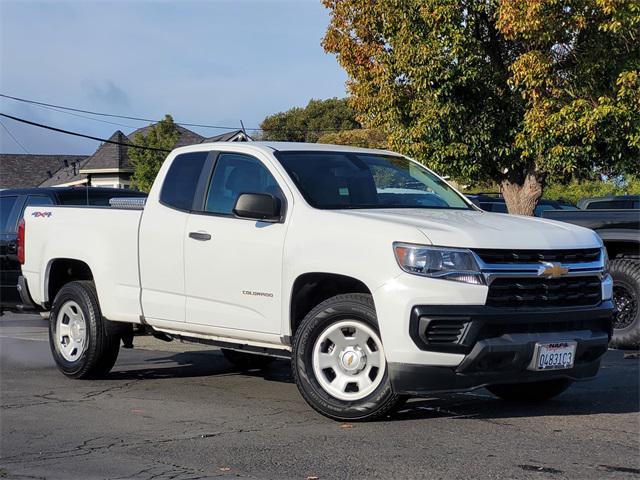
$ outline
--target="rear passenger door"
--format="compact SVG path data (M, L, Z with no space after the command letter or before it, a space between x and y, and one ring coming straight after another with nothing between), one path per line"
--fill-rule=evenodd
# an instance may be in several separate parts
M216 158L213 173L207 186L202 207L189 215L185 232L185 284L187 323L209 327L212 333L233 336L235 331L249 331L267 334L279 334L281 322L282 282L282 252L287 225L285 217L280 223L270 223L237 217L231 212L240 193L268 193L280 198L284 210L287 201L276 179L263 162L255 157L245 154L222 152Z
M188 217L198 192L199 185L203 170L207 168L210 151L179 154L174 158L165 177L158 199L147 203L142 215L139 237L139 257L141 288L141 302L145 319L178 322L185 322L185 288L184 265L185 230ZM208 181L208 176L202 179L202 183Z

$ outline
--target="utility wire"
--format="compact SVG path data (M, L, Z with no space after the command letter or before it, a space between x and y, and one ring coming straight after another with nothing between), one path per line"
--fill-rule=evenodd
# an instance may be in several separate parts
M0 113L0 116L11 119L15 121L38 127L66 134L90 139L106 143L125 146L132 148L136 148L161 152L168 152L171 150L136 145L132 143L125 143L88 135L58 128L34 122L13 116L4 113Z
M80 109L31 100L12 96L4 94L0 94L0 97L6 98L21 102L47 107L51 107L66 110L94 115L133 120L153 123L157 123L158 120L146 118L112 114ZM228 126L218 126L201 124L178 122L174 122L177 124L183 126L199 127L217 129L238 130L237 126L232 127ZM248 130L262 130L258 128L248 128Z
M42 106L39 107L53 111L82 118L107 124L115 125L117 126L135 129L139 128L139 127L131 125L124 124L95 118L89 116L71 112L52 107Z
M8 134L19 147L27 154L29 154L29 151L24 147L22 143L17 140L17 139L11 132L4 124L4 123L0 121L0 124Z
M147 118L105 113L52 104L13 96L0 93L0 97L35 105L51 109L57 109L88 114L92 115L126 119L151 123L157 123L157 120ZM297 129L283 128L271 131L286 132L309 133L340 132L345 129ZM179 122L173 122L178 125L188 127L195 127L216 129L229 130L238 130L238 126L219 126L203 124ZM264 129L257 127L247 127L240 129L252 131L264 131ZM122 126L128 125L116 124Z

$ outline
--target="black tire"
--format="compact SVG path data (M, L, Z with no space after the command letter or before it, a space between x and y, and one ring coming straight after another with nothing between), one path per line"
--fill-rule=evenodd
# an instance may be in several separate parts
M246 370L259 369L265 368L275 360L275 357L264 355L248 353L235 350L226 349L222 348L221 351L226 360L242 371Z
M115 327L111 333L106 321L102 317L94 284L90 281L74 281L63 286L55 297L51 312L49 327L49 342L53 357L60 371L67 377L81 379L99 378L107 375L115 363L119 352L120 338ZM71 361L64 358L57 345L56 337L57 321L59 310L69 301L73 301L79 306L85 319L86 335L86 345L84 351L77 360Z
M569 379L555 379L551 380L527 383L494 385L485 387L493 394L506 401L512 402L533 403L538 403L546 401L561 394L570 387L573 382Z
M377 319L372 296L364 294L346 294L333 297L321 303L309 312L302 321L294 335L292 358L292 373L297 386L305 401L320 414L339 421L368 421L380 418L391 412L404 398L393 392L388 376L388 368L384 372L381 383L367 396L357 401L347 401L336 398L322 388L314 372L312 358L314 345L319 335L331 325L345 319L361 321L378 333Z
M614 327L611 345L616 347L637 348L640 344L640 262L630 259L619 258L610 262L609 271L613 279L613 287L614 303L617 311L614 317Z

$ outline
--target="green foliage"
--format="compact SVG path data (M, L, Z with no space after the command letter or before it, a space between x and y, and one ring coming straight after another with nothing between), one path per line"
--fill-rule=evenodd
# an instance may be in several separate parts
M134 167L134 173L132 177L133 184L141 191L145 192L149 192L161 166L165 159L167 154L163 152L136 148L128 148L128 154ZM179 133L171 115L165 115L164 119L148 128L145 135L137 133L134 139L135 145L164 149L169 151L174 148L179 138Z
M575 205L581 199L614 195L640 194L640 178L636 177L630 177L622 181L606 180L574 180L567 184L557 183L550 183L545 189L544 197L549 199L566 201Z
M482 2L464 0L322 0L332 15L323 43L325 50L334 53L348 74L351 102L364 126L390 131L389 146L420 160L441 173L466 182L497 182L504 193L510 210L531 214L547 178L584 178L596 171L607 175L640 174L640 3L636 0L489 0Z
M332 98L324 100L311 100L305 108L295 107L285 112L280 112L265 118L259 126L262 130L261 139L265 140L307 142L316 142L320 136L329 131L347 130L359 128L360 124L355 120L355 112L345 99Z
M385 133L377 129L354 129L344 131L324 134L318 139L318 143L345 145L365 148L384 149L388 149L388 138Z

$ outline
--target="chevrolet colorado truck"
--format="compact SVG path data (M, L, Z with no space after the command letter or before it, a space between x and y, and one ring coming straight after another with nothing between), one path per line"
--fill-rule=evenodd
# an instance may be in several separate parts
M560 394L574 382L595 376L611 335L612 284L601 239L591 230L561 222L482 212L440 177L418 163L393 152L317 144L252 142L203 144L176 149L168 155L146 200L139 208L41 206L28 207L18 232L24 302L50 312L50 347L61 373L74 378L94 378L107 374L116 361L121 342L129 337L133 324L144 324L158 335L220 346L228 359L244 368L260 367L275 357L290 357L294 379L304 399L321 414L340 420L366 420L384 416L409 396L484 387L506 400L542 401Z

